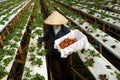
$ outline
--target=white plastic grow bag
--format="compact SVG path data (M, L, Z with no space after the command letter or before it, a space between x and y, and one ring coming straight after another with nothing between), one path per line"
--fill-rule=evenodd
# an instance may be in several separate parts
M55 41L54 48L57 49L58 49L58 50L61 54L61 58L66 58L66 57L74 52L76 52L84 48L84 49L88 49L89 47L89 43L86 36L81 32L78 30L76 29L74 30L62 37L56 40ZM67 38L73 38L77 39L77 42L74 43L67 47L63 49L61 49L59 45L61 41L62 41Z

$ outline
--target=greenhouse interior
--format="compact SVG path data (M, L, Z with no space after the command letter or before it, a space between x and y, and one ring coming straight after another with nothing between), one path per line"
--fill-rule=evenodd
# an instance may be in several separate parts
M0 80L120 80L120 0L0 0ZM52 29L54 36L49 36L53 41L50 42L50 39L46 40L43 38L49 31L48 36L53 34L48 30ZM61 24L54 24L53 25L54 21L59 23L61 20ZM59 35L59 39L57 34L64 34L63 36ZM64 33L60 33L61 29ZM54 17L52 18L49 17L54 15ZM65 19L63 23L62 19ZM47 19L49 23L47 25ZM65 27L66 31L63 31Z

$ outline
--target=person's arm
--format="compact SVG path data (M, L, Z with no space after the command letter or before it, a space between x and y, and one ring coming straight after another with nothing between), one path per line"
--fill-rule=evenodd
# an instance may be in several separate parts
M64 27L64 31L66 34L70 32L70 30L68 26L67 25L63 25Z
M42 43L43 42L47 41L49 38L49 32L47 31L43 37L40 37L38 38L38 42Z

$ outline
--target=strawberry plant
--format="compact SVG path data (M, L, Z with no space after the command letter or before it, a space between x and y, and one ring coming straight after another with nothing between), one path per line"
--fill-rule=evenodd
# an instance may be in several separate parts
M6 72L5 70L6 70L4 66L0 65L0 79L4 78L2 77L8 74L7 70Z
M120 73L118 74L116 75L118 76L116 76L118 80L120 80Z
M94 29L95 30L99 28L99 26L96 22L92 24L92 26Z
M5 66L7 66L13 59L14 58L10 57L3 60Z
M44 56L45 55L47 54L47 50L38 50L37 54L40 55Z
M10 56L14 55L15 49L11 48L13 49L4 49L4 54L7 55L12 55Z
M35 47L32 46L28 48L27 51L31 53L32 52L35 50Z
M100 74L99 77L100 80L108 80L107 77L107 75L105 74Z
M33 78L29 79L32 80L45 80L45 78L39 74L37 73L36 73Z
M38 42L37 45L38 48L40 49L42 47L42 43Z
M38 29L33 32L34 33L37 35L41 35L42 31L41 29Z
M41 58L37 58L35 59L30 63L33 65L42 65L42 63L43 63Z
M6 54L2 54L6 51L5 50L0 48L1 49L0 52L0 62L2 60L5 55Z
M20 41L20 38L21 34L20 36L16 36L13 38L16 42Z
M3 56L0 56L0 62L3 58Z
M30 54L30 61L33 61L36 57L36 55L34 54Z
M92 33L94 32L94 29L92 28L87 28L87 32Z
M9 20L8 17L4 17L3 20L8 21Z
M35 38L36 34L33 33L29 35L32 36L30 37Z
M31 72L30 68L25 67L25 72L26 70L25 75L25 77L31 77L30 71Z
M2 20L1 22L0 20L0 24L3 25L6 23Z
M16 48L17 48L17 43L11 43L11 47Z
M93 58L88 59L86 62L83 63L87 66L89 66L93 67L94 62Z
M94 56L100 57L100 53L97 53L93 50L87 49L89 50L84 50L84 53L88 55L89 56L96 57Z

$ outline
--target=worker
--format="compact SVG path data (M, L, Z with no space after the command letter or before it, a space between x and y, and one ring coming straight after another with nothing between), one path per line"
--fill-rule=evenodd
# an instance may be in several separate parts
M53 77L53 80L73 80L73 77L71 73L69 63L68 64L69 60L68 62L69 55L67 58L61 58L60 55L61 57L60 51L59 53L57 49L54 49L54 41L59 38L69 33L70 31L70 30L66 25L68 21L64 16L57 11L54 11L52 14L47 17L44 21L45 24L50 25L51 25L48 29L44 36L43 37L39 37L38 40L38 42L45 42L49 40L49 44L50 43L48 47L48 63L50 67Z

